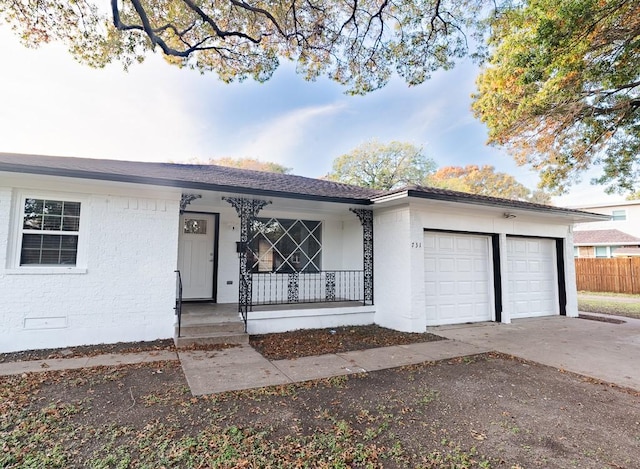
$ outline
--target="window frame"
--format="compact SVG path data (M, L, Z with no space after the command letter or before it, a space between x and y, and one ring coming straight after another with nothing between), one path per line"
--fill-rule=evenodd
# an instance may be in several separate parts
M14 203L12 220L13 224L12 239L9 244L10 248L6 273L11 274L48 274L71 273L87 273L86 235L89 219L89 202L87 197L79 194L61 193L49 191L23 190L17 192ZM77 231L67 232L60 230L42 230L38 233L34 230L25 230L23 226L25 214L25 203L27 199L31 199L80 203L79 227ZM21 265L21 257L23 242L23 238L25 234L65 234L77 236L76 259L75 265L63 264L27 264Z
M610 255L610 251L609 246L594 246L594 257L597 258L607 258L611 257ZM598 249L604 249L605 253L605 255L598 255Z
M612 210L611 219L611 221L625 221L627 220L627 216L626 209L620 209L616 210Z
M275 222L284 230L283 234L274 242L260 230L251 233L248 249L251 254L247 257L248 270L253 273L280 273L285 274L298 272L303 273L317 273L322 272L323 238L324 224L323 220L300 218L293 218L274 216L270 217L256 217L256 222L267 224ZM282 264L274 269L273 265L281 251L276 246L286 235L295 243L292 251L287 257L282 259ZM302 224L308 232L301 244L294 240L289 234L292 227L298 224ZM312 257L304 248L304 243L312 237L319 245L317 252ZM302 268L296 269L294 265L296 257L300 261L301 251L308 260ZM264 243L268 243L267 249L262 257L260 254L260 246ZM271 269L259 270L267 264L267 263L271 264ZM315 223L315 228L309 229L309 223ZM257 252L253 250L252 245L256 242Z

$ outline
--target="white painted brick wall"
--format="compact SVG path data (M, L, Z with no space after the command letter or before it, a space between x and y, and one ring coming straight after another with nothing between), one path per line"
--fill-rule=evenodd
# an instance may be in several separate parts
M412 309L412 300L413 288L411 276L411 247L410 212L408 206L374 212L374 297L376 309L375 322L382 326L403 331L417 331L414 316L424 314ZM423 326L420 332L425 331Z
M86 200L82 207L82 217L88 217L90 223L80 235L87 248L86 273L17 274L20 269L8 266L6 241L9 230L14 230L18 220L10 219L11 191L5 188L0 190L0 280L2 303L0 314L0 352L126 341L150 340L173 337L175 289L174 271L177 263L178 218L179 214L178 197L171 201L172 194L164 194L164 198L142 197L135 195L77 194ZM29 325L43 327L30 330Z

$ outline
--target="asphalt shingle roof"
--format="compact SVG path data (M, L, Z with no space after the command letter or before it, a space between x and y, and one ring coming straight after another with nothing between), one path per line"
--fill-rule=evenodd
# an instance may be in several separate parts
M466 203L472 203L489 206L495 206L502 207L506 209L520 209L537 211L552 212L567 214L584 215L588 213L580 210L557 207L541 204L509 199L473 194L439 188L422 186L408 186L408 187L387 191L383 193L372 197L373 200L404 192L410 197ZM590 214L602 218L605 218L601 214Z
M264 193L274 196L289 196L296 195L367 203L370 197L376 195L382 191L323 180L287 174L270 173L212 165L200 165L142 162L65 157L0 153L0 170L13 171L42 174L65 175L84 178L115 180L127 182L144 182L170 186L208 188L215 190L255 193Z
M389 196L395 195L460 203L467 203L566 215L578 215L583 218L587 213L582 211L472 194L430 187L412 186L386 191L360 187L331 181L286 174L270 173L212 165L200 165L144 162L4 153L0 153L0 171L16 172L157 185L258 195L273 197L283 197L355 204L371 204ZM590 214L592 219L603 219L604 215Z
M640 244L640 238L631 235L615 229L609 229L605 230L596 230L574 231L574 244L579 244L583 245L608 243L617 244Z

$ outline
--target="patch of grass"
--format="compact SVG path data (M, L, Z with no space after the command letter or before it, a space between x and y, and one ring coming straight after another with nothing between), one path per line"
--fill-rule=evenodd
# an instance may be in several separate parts
M496 354L485 354L472 361L444 361L418 367L390 370L196 398L188 393L179 363L168 362L0 377L0 468L129 468L194 467L237 468L261 467L280 468L448 468L452 469L519 468L518 461L527 461L533 467L548 467L545 458L550 457L558 467L570 467L569 460L574 458L579 467L603 467L611 460L620 467L639 467L635 451L639 433L627 430L634 427L636 420L627 410L637 403L637 395L619 393L604 383L579 382L571 375L529 364ZM569 432L559 440L535 438L559 421ZM605 427L588 441L577 438L597 420ZM609 406L583 406L581 402L600 402L604 385L612 400ZM538 396L541 388L545 397L525 403L507 396ZM615 436L619 445L606 446L618 427L624 428ZM549 407L563 409L563 413L550 415ZM562 444L564 439L577 442L570 447ZM580 388L580 403L571 396L575 395ZM606 448L602 453L592 448Z
M417 466L422 469L451 468L478 468L487 469L491 467L491 462L480 455L475 447L468 450L464 450L458 445L449 441L443 440L444 449L433 451L424 457L423 464Z
M634 294L617 293L611 292L600 292L582 291L578 291L578 295L595 296L615 297L624 298L638 299L640 302L640 295Z
M638 303L631 303L615 301L609 301L602 299L578 298L578 307L579 311L614 315L640 319L640 298Z

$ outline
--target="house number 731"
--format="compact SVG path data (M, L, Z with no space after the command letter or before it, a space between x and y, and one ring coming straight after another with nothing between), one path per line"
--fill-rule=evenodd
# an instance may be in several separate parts
M414 248L420 248L422 247L422 243L420 242L411 242L411 247Z

